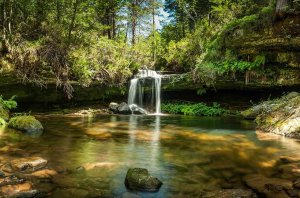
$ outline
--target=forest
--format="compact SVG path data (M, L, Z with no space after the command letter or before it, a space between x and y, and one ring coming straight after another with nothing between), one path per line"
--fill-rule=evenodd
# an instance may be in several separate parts
M190 198L300 198L300 0L0 0L0 198Z
M193 72L193 80L200 81L214 81L216 75L231 72L244 72L262 68L266 61L264 53L253 57L244 56L238 53L236 49L225 49L225 38L227 33L239 27L259 28L274 22L283 10L299 10L299 1L277 0L265 0L261 1L245 0L240 1L230 0L207 0L199 1L169 0L165 1L153 0L105 0L101 1L93 0L2 0L1 5L2 13L0 17L2 33L1 58L1 72L14 72L21 81L43 87L50 80L55 80L58 87L62 88L68 98L72 97L73 88L70 82L75 80L85 87L94 82L116 86L123 86L137 70L143 67L156 70L176 72Z

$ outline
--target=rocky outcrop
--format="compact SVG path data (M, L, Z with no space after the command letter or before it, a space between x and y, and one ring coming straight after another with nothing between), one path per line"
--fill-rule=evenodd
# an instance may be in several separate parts
M300 93L293 92L289 94L278 99L273 100L264 102L245 111L241 114L246 118L256 118L257 128L264 132L269 132L289 137L300 138Z
M283 70L286 67L297 69L296 68L300 69L300 51L299 53L300 45L300 12L299 7L293 6L295 7L284 8L281 12L280 16L276 15L273 10L270 13L270 7L261 11L260 16L258 16L251 21L251 15L248 19L250 22L244 25L237 26L230 32L228 34L225 41L227 49L232 49L237 51L240 57L250 60L254 60L256 55L264 56L266 65L268 68L276 66L280 66Z
M159 190L162 185L162 182L158 179L150 175L147 169L139 168L133 168L128 170L125 180L125 184L128 189L140 191L149 192L155 192Z
M33 116L19 116L11 118L8 124L9 127L22 131L32 134L33 133L39 133L43 131L43 127L41 123Z

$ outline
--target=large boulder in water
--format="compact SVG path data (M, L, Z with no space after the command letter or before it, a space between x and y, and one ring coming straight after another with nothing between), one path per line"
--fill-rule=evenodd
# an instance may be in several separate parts
M141 108L134 104L130 106L130 108L133 114L140 115L148 114L147 113L147 111Z
M43 127L41 123L33 116L19 116L11 118L8 124L9 127L19 130L29 133L39 133L43 131Z
M147 169L141 168L132 168L128 170L125 180L125 184L127 188L131 190L135 190L145 192L155 192L159 190L162 185L162 182L158 179L150 175Z
M121 114L127 115L132 114L132 112L128 104L124 102L122 103L118 106L118 113Z
M118 110L119 104L114 102L111 102L109 105L109 110L113 112L114 113L118 113Z

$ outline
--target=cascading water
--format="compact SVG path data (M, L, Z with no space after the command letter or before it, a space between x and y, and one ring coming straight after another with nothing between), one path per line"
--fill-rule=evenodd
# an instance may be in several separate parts
M136 75L134 79L131 80L128 98L128 104L132 111L133 111L138 108L139 110L143 111L147 114L151 113L160 114L161 112L161 74L160 76L157 72L150 70L140 70L138 74Z

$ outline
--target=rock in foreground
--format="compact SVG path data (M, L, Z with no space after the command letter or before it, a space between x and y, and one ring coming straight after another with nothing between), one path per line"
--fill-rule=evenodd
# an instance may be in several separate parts
M245 118L249 118L256 117L256 121L258 129L264 132L269 132L289 137L300 138L300 93L293 92L289 94L278 99L273 100L261 103L261 104L254 107L241 113Z
M132 168L128 170L125 180L125 184L128 189L133 190L145 192L157 192L160 188L162 186L162 182L158 179L150 175L147 169L139 168Z
M47 160L44 159L39 157L30 157L28 158L23 158L14 160L10 162L11 167L14 171L25 172L34 172L45 167L47 164Z
M43 127L41 123L33 116L19 116L11 118L8 124L9 127L19 130L29 133L38 133L43 131Z

